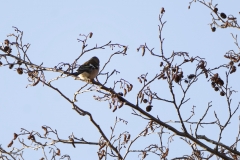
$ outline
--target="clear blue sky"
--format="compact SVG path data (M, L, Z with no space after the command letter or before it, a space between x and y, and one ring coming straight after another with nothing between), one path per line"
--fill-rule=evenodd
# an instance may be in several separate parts
M14 31L12 25L24 31L24 42L31 44L28 54L32 62L48 67L53 67L61 62L71 63L80 53L82 44L77 42L78 35L93 32L93 38L89 40L89 46L101 45L110 41L128 46L127 56L116 56L106 70L110 72L115 69L122 73L113 77L107 85L111 88L113 81L123 78L132 83L134 87L132 92L125 97L134 104L136 100L135 96L141 87L137 80L140 75L149 72L149 79L160 71L159 65L160 59L153 58L148 52L144 58L135 49L146 42L158 54L159 53L158 24L158 16L162 7L166 10L164 18L167 22L163 32L165 53L170 55L174 51L186 51L192 56L199 56L207 59L209 67L229 62L222 56L230 49L237 50L230 33L237 33L237 30L229 29L221 30L217 28L217 32L213 33L208 25L211 21L210 10L198 3L194 3L189 11L188 6L188 1L175 1L159 0L145 1L141 0L123 1L98 0L80 1L66 1L62 0L56 1L6 1L1 8L0 39L1 43L6 39L6 35ZM14 132L19 133L20 128L42 132L41 125L47 125L57 130L62 139L66 139L73 132L76 137L95 142L99 140L99 134L87 117L81 117L71 109L71 105L62 98L59 94L47 87L40 84L35 87L26 87L28 83L26 75L19 75L6 67L0 67L0 78L0 143L4 148L11 140ZM88 93L79 96L78 105L87 111L91 112L108 137L110 136L110 126L114 125L115 116L125 119L129 125L119 124L116 135L126 130L131 132L133 138L143 130L147 123L138 117L133 117L130 108L125 107L113 113L109 110L106 102L97 102L91 97L97 93ZM202 78L199 83L192 88L187 96L193 98L185 105L186 109L182 114L187 117L191 114L190 110L193 105L197 106L195 121L200 118L209 101L213 101L213 106L207 117L208 121L215 121L213 111L217 112L224 123L227 110L225 99L211 89L210 84L206 79ZM68 154L74 159L97 159L98 147L83 145L78 145L75 149L70 145L57 145L63 149L61 154ZM153 115L158 115L162 121L177 120L176 113L173 107L162 102L153 102L154 110ZM75 81L71 77L52 83L72 99L74 94L85 82ZM189 153L188 146L178 137L174 137L174 142L170 144L170 158ZM229 132L224 132L223 142L233 143L237 135L239 111L237 113L228 129ZM105 50L91 52L85 55L79 60L79 65L94 55L99 57L102 66L113 52L110 48ZM238 15L238 3L223 2L219 5L219 9L229 14ZM158 136L154 134L149 136L148 142L145 138L140 139L138 145L134 145L132 149L141 149L137 146L147 147L150 143L158 143ZM209 138L218 139L218 127L209 126L201 129L199 133L206 134ZM152 85L158 95L169 98L169 91L163 82ZM29 149L24 152L26 159L39 159L43 156L41 151L36 152ZM237 79L237 74L233 74L230 86L236 87L236 90L240 90ZM59 74L46 74L47 81ZM193 73L193 68L186 68L185 75ZM130 154L128 159L137 159L137 154ZM233 101L235 107L238 101ZM221 72L222 78L225 72ZM148 159L157 158L153 156ZM239 97L236 93L234 97Z

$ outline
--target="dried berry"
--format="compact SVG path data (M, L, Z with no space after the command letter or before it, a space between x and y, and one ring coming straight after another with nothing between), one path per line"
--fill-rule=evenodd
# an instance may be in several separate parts
M22 63L19 59L17 62L17 64L22 65Z
M217 87L215 87L214 90L217 91L220 89Z
M143 102L146 103L149 101L146 99L144 99Z
M185 83L188 83L188 80L184 80Z
M15 64L10 64L9 67L9 69L12 69L14 65Z
M225 92L221 91L220 94L222 96L226 95L225 94Z
M216 82L218 84L222 86L224 85L224 81L222 79L218 78Z
M220 16L224 19L227 17L225 13L221 13Z
M172 68L172 71L175 72L176 72L176 68Z
M149 112L150 112L153 106L150 105L146 107L146 111Z
M188 79L191 79L195 77L195 75L194 74L190 74L188 77Z
M21 74L19 75L23 74L23 69L22 68L18 68L17 70L18 74Z
M163 62L160 62L160 67L164 66L163 65Z
M179 82L181 79L182 78L178 75L176 75L174 79L175 82L178 83L179 83Z
M232 66L230 73L231 74L235 72L236 72L236 66Z
M0 60L0 66L3 64Z
M91 31L89 34L89 38L92 38L93 34Z
M211 84L214 89L216 84L217 83L213 82L211 83Z
M218 8L214 8L213 12L214 11L216 14L218 12Z
M212 27L211 29L213 33L214 32L216 31L216 27Z
M230 61L229 64L231 66L235 63L232 61Z
M9 44L9 40L7 38L4 42L4 44L8 46Z
M145 47L143 45L142 50L142 56L144 56L145 52Z
M165 11L165 10L162 6L161 13L162 15Z
M14 137L13 140L17 140L16 139L18 136L18 134L14 133Z

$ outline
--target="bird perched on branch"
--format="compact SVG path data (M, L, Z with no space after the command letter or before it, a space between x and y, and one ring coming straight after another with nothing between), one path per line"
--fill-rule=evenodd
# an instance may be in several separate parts
M89 60L83 64L78 68L77 72L71 74L77 76L78 78L76 79L78 79L89 82L90 81L94 79L98 74L99 70L99 60L98 58L94 56L95 57L93 57Z

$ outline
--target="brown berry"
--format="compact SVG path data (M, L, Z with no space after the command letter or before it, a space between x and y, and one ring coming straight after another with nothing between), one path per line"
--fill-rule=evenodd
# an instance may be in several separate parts
M191 79L195 77L195 75L194 74L190 74L188 77L188 79Z
M213 12L214 11L216 14L218 12L218 8L214 8Z
M146 107L146 111L149 112L150 112L153 106L150 105Z
M10 64L9 67L9 69L12 69L14 65L15 64Z
M227 17L225 13L221 13L220 16L224 19Z
M92 38L93 34L91 31L89 34L89 38Z
M144 99L143 102L146 103L149 101L146 99Z
M216 84L217 83L213 82L211 83L211 84L214 89Z
M220 89L217 87L215 87L214 90L217 91Z
M16 140L16 139L18 136L18 134L14 133L14 139L12 140Z
M178 83L179 83L179 82L181 79L182 78L178 75L176 75L174 79L175 82Z
M231 74L235 72L236 72L236 66L232 66L230 73Z
M222 96L226 95L225 94L225 92L221 91L220 94Z
M214 32L216 31L216 27L212 27L211 29L213 33Z
M23 74L23 69L22 68L18 68L17 70L18 74L21 74L19 75Z
M9 40L7 38L4 42L4 44L8 46L9 44Z
M0 61L0 65L1 67L3 63Z

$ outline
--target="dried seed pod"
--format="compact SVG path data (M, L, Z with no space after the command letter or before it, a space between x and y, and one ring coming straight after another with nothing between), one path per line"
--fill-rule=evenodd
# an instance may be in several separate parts
M212 27L211 29L213 33L214 32L216 31L216 27Z
M165 10L162 6L160 14L161 13L162 15L165 11Z
M215 87L214 90L217 91L220 89L217 87Z
M149 112L150 112L153 106L152 105L148 105L146 108L146 111Z
M146 128L144 133L143 136L146 136L148 132L148 128Z
M124 46L124 53L128 52L127 51L127 46Z
M222 90L220 93L221 96L224 96L225 94L224 90L223 92Z
M14 66L14 64L10 64L9 67L9 69L12 69Z
M188 77L188 79L191 79L195 77L195 75L194 74L190 74Z
M92 38L93 34L91 31L89 34L89 38Z
M129 91L131 91L133 87L132 83L131 85L130 83Z
M8 148L12 146L13 144L13 140L8 144Z
M113 110L114 113L117 109L117 106L115 106Z
M21 74L19 75L23 74L23 69L22 68L18 68L17 70L18 74Z
M179 82L181 79L179 75L175 75L174 81L177 83L179 83Z
M232 66L230 73L231 74L235 72L236 72L236 66Z
M0 65L1 67L3 63L0 61Z
M120 108L125 104L122 102L119 103L121 104L117 107Z
M87 46L86 45L82 45L82 50L85 50L83 49Z
M142 96L142 92L140 92L138 96L138 98L141 98Z
M143 99L144 99L144 95L143 93L141 99L140 103L142 103Z
M229 63L230 66L233 66L234 64L233 60L232 62L231 60Z
M142 56L144 56L145 52L145 47L143 45L142 50Z
M214 8L213 12L214 11L216 14L218 12L218 8Z
M18 136L18 134L14 133L14 137L13 140L17 140L16 139Z
M191 56L190 61L193 62L194 60L193 56L192 58Z
M225 13L221 13L220 16L224 19L227 17Z
M124 98L126 96L127 92L126 88L124 88Z
M60 149L58 147L57 150L56 155L59 156L61 155Z
M146 103L149 101L146 99L144 99L143 102Z
M17 62L17 64L22 65L22 63L19 59Z
M127 140L130 140L131 135L129 134L127 138Z
M9 41L8 39L5 39L4 43L7 47L8 46L10 42Z
M218 78L216 82L218 84L222 86L224 85L224 81L222 79Z
M8 51L10 47L6 46L5 46L3 50L5 51L3 52L7 52Z
M216 83L214 82L212 82L211 85L214 89L216 85Z
M142 82L141 78L138 77L139 82L142 83Z
M160 62L160 67L164 66L163 65L163 62Z
M109 103L109 109L113 108L112 107L111 103Z
M34 84L33 82L33 86L35 86L39 83L40 79L40 78L39 76L37 80Z

